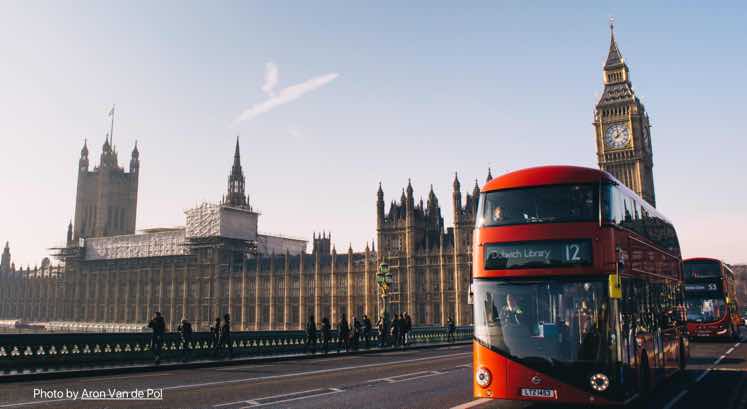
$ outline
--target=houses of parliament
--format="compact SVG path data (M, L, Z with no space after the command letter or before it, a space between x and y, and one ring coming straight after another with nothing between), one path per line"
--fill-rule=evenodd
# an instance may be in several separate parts
M206 203L185 211L185 226L135 231L141 155L136 144L131 152L128 171L119 165L118 153L109 135L103 145L98 165L90 169L88 143L84 143L78 163L78 178L74 214L67 230L65 245L53 250L59 264L46 262L33 269L14 266L8 242L0 260L0 319L45 322L70 322L117 328L117 324L144 325L156 310L163 313L171 329L183 318L191 320L196 330L206 330L214 318L229 313L235 330L280 330L303 329L307 316L328 317L334 323L345 313L348 317L366 314L375 319L381 307L375 275L381 262L388 262L393 278L389 308L394 312L408 312L416 325L445 324L451 316L458 325L472 323L472 310L468 300L472 260L471 245L479 191L477 182L464 193L459 177L455 174L450 204L454 226L446 227L440 202L431 187L426 200L415 201L415 192L409 181L398 199L387 202L381 183L376 194L376 242L357 253L351 248L338 252L328 233L316 234L310 240L259 234L259 214L253 209L246 193L238 139L224 194L216 203ZM595 109L594 125L599 167L614 175L650 203L655 205L649 116L631 88L629 70L612 31L608 56L604 68L604 91Z

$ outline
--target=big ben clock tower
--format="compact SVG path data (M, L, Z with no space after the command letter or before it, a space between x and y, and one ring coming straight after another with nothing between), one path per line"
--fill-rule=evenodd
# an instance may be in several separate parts
M593 123L595 128L599 168L610 173L655 207L655 199L653 175L653 159L649 119L644 106L634 93L629 77L629 70L615 40L612 21L610 22L611 38L609 52L604 68L604 91L596 106Z

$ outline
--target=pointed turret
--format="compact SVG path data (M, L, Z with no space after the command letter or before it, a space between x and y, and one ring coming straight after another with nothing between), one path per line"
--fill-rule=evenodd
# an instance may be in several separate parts
M624 59L617 45L614 33L614 21L612 18L610 21L610 31L611 35L610 44L608 55L605 65L605 69L618 68L616 67L624 63Z
M7 273L14 270L14 266L11 262L11 257L9 245L9 242L6 241L5 247L4 247L2 255L0 258L0 273Z
M234 159L231 171L228 180L228 190L225 201L227 205L244 207L247 206L247 199L245 193L245 179L241 165L240 154L239 137L237 136L235 148Z
M610 45L607 59L604 66L605 80L605 84L625 84L625 89L614 89L614 95L610 95L607 88L601 100L609 100L611 96L618 100L632 96L632 90L630 90L629 73L628 67L618 47L615 37L613 20L611 18L610 23Z
M491 181L493 178L490 167L488 169L488 173L486 179L486 183Z
M380 229L383 225L385 217L385 213L384 194L381 183L380 181L377 193L376 212L377 210L377 229Z
M105 141L102 147L102 151L100 159L100 168L118 168L118 163L117 156L115 151L109 140L109 135L107 132L105 139Z
M87 145L87 139L84 139L84 145L81 150L81 156L79 162L79 172L84 172L88 171L89 165L89 157L88 159L89 151Z
M72 219L69 223L67 230L67 237L66 235L67 240L67 244L70 245L73 241L73 228Z
M138 144L136 140L133 150L131 154L130 168L130 172L133 173L137 173L139 170L139 155Z
M414 192L410 179L408 179L408 184L406 190L406 196L407 200L406 204L406 208L412 209L415 207Z
M452 201L454 216L454 220L455 226L459 222L462 212L462 197L460 188L460 184L457 172L455 172L455 177L453 183Z
M430 186L430 190L428 195L427 206L430 209L434 208L438 206L438 200L435 194L432 183Z

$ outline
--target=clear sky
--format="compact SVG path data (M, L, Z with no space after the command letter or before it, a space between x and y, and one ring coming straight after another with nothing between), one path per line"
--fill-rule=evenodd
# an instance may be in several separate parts
M95 165L108 127L107 111L116 102L115 142L125 167L136 139L142 152L137 228L183 225L183 210L205 200L218 201L226 188L236 135L240 134L242 159L253 206L261 210L260 231L310 238L313 231L330 230L338 250L361 249L375 237L375 201L378 182L382 182L387 203L398 197L410 177L417 196L426 197L431 183L439 197L447 224L452 223L451 184L455 170L469 190L477 177L483 182L489 165L495 174L544 163L597 166L591 108L602 89L602 67L609 45L608 16L615 15L618 44L630 67L632 84L651 116L657 205L677 226L685 256L713 256L745 263L747 140L744 129L747 56L744 2L693 5L688 2L590 2L572 7L566 2L472 2L465 8L458 2L313 2L285 1L199 2L0 2L0 242L10 241L15 263L37 265L49 247L62 243L74 209L77 161L85 137Z

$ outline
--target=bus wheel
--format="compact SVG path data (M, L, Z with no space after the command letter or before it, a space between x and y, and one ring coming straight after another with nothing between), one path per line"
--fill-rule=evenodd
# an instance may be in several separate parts
M645 350L642 353L641 364L639 370L639 401L645 405L648 401L650 394L651 390L650 377L650 368L648 362L647 354Z

